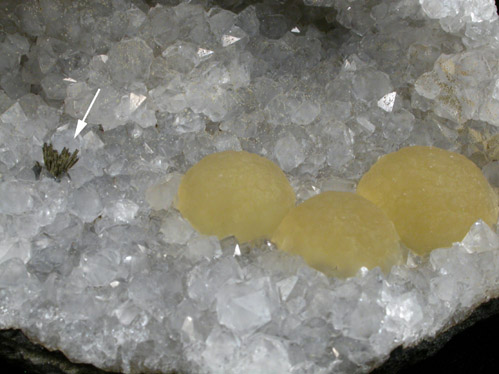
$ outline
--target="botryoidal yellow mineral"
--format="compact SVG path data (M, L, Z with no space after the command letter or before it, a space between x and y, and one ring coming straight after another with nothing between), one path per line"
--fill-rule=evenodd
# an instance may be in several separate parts
M479 168L472 162L462 155L434 147L411 146L381 157L361 179L357 188L357 193L371 201L384 211L393 222L404 244L420 255L425 255L435 248L448 247L454 242L462 240L474 222L481 219L491 226L497 222L498 214L498 203L497 196Z
M327 275L344 277L353 276L361 267L372 268L378 266L385 271L389 271L392 266L399 263L404 258L404 254L399 243L400 239L393 224L383 211L372 203L355 193L345 192L328 191L315 196L307 200L290 211L280 224L272 237L272 241L281 249L302 256L308 264Z
M235 236L241 243L262 238L269 238L284 217L295 204L295 197L293 189L282 170L273 162L263 157L243 151L226 151L206 156L186 172L181 181L178 191L176 202L176 207L187 220L201 233L207 235L214 235L221 239L230 236Z

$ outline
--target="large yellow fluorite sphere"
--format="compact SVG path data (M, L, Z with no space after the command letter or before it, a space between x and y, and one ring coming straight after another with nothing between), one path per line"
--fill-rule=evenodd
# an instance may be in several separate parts
M433 147L414 146L401 149L396 152L381 157L361 179L357 188L357 192L381 208L394 223L404 244L420 255L428 254L432 249L451 246L453 242L462 240L474 222L480 218L491 226L497 222L498 215L497 196L480 170L475 164L460 154Z
M399 243L399 237L393 224L381 209L362 197L354 193L329 191L312 197L293 209L289 213L283 220L271 239L279 248L302 256L309 265L326 274L345 277L352 276L362 267L372 268L378 266L387 271L402 259L403 255Z
M221 239L228 236L235 236L239 241L244 242L262 238L269 238L284 217L295 203L294 191L282 170L273 162L258 155L242 151L227 151L209 155L190 168L183 177L179 186L176 204L177 208L193 227L203 234L210 235L215 235Z

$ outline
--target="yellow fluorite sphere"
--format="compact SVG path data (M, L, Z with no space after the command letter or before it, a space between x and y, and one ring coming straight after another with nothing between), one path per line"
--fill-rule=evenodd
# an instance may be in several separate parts
M357 188L357 192L381 208L393 222L404 244L420 255L428 254L432 249L451 246L453 242L462 240L474 222L481 219L490 225L496 224L498 216L497 196L480 170L475 164L462 155L434 147L412 146L381 157L361 179Z
M182 178L178 191L176 205L181 214L200 232L207 235L215 235L221 239L228 236L235 236L239 241L244 242L262 238L269 238L286 214L295 203L294 191L282 170L273 162L258 155L242 151L226 151L209 155L190 168Z
M399 243L399 237L392 222L388 218L383 211L367 200L355 193L330 191L314 196L291 210L281 223L272 237L272 241L281 249L302 256L309 265L326 274L345 277L354 275L362 267L372 268L378 266L387 271L402 259L403 255Z

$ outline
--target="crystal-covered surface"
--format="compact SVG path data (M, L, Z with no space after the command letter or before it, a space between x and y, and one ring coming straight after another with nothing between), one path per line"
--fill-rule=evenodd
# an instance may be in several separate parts
M62 350L70 359L125 373L162 372L239 373L243 372L344 373L365 372L382 363L393 348L427 339L468 315L475 306L499 294L499 234L479 220L462 241L422 259L409 252L407 263L393 268L389 274L362 268L355 278L331 279L308 267L301 258L280 252L270 243L238 243L234 238L218 239L198 234L173 206L181 175L205 155L222 150L247 150L274 160L286 172L300 202L325 190L354 191L357 179L382 155L407 145L433 145L465 154L480 167L494 188L499 189L499 26L493 0L357 0L303 0L305 5L325 7L283 6L271 1L238 8L238 13L214 6L208 1L163 1L152 7L142 0L76 1L42 0L34 4L8 0L0 10L0 237L0 328L19 328L49 348ZM59 183L43 172L37 180L32 169L36 160L42 162L42 143L51 141L56 149L79 149L80 160ZM99 87L101 92L87 119L88 125L75 140L74 131Z

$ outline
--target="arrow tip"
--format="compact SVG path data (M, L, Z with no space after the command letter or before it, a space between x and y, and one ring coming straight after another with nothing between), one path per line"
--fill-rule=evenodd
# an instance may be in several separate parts
M87 123L81 120L78 120L77 125L77 126L74 137L75 139L78 136L85 127L87 124Z

